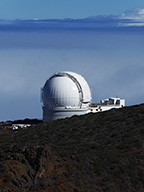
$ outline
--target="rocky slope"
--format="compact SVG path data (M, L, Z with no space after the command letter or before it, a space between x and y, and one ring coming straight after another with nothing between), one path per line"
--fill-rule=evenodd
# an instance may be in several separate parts
M74 116L70 118L55 121L48 123L42 123L25 129L21 129L17 131L4 131L1 125L0 134L0 192L43 192L47 191L52 192L133 192L144 192L144 104L141 105L127 107L120 109L115 109L105 112L94 114L91 113L83 116Z

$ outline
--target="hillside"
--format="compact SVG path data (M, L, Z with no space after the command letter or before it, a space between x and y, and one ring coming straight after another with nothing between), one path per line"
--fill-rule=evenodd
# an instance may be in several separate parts
M0 133L0 192L43 192L47 191L52 192L133 192L144 192L144 104L135 106L125 107L121 109L113 109L109 111L95 114L90 113L82 116L74 116L70 118L55 121L47 123L43 123L16 131L4 131L1 126Z

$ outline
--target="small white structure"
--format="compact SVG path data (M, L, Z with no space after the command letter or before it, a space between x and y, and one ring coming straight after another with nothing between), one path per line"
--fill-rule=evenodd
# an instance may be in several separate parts
M125 99L123 99L117 98L111 97L107 99L105 99L100 101L100 103L91 103L90 105L89 112L95 112L93 113L98 112L109 110L113 108L120 108L125 106Z
M125 101L124 99L116 98L111 97L111 98L99 101L101 102L99 103L91 103L91 92L87 82L86 81L82 76L76 73L72 72L67 72L63 71L65 72L59 72L55 74L47 80L44 86L41 90L41 97L43 104L43 120L44 122L73 116L74 115L80 115L85 114L91 112L98 112L108 110L114 108L119 108L125 106Z
M13 130L17 130L21 128L24 128L32 126L29 124L12 124L11 129Z

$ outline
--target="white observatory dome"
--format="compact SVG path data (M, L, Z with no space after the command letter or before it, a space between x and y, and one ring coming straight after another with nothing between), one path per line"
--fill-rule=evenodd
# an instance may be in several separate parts
M87 83L84 78L80 75L76 73L72 72L60 72L55 74L47 80L43 88L42 89L43 112L43 117L44 121L67 117L67 116L71 116L87 109L89 104L91 100L91 92L89 87Z

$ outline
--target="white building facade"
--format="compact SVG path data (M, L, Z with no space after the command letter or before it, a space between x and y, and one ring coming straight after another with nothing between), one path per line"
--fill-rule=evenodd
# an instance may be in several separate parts
M99 112L100 112L112 109L113 108L121 108L125 106L125 99L116 98L112 97L111 97L107 99L105 99L100 101L100 103L92 103L91 102L90 107L88 112L94 112L92 113Z

